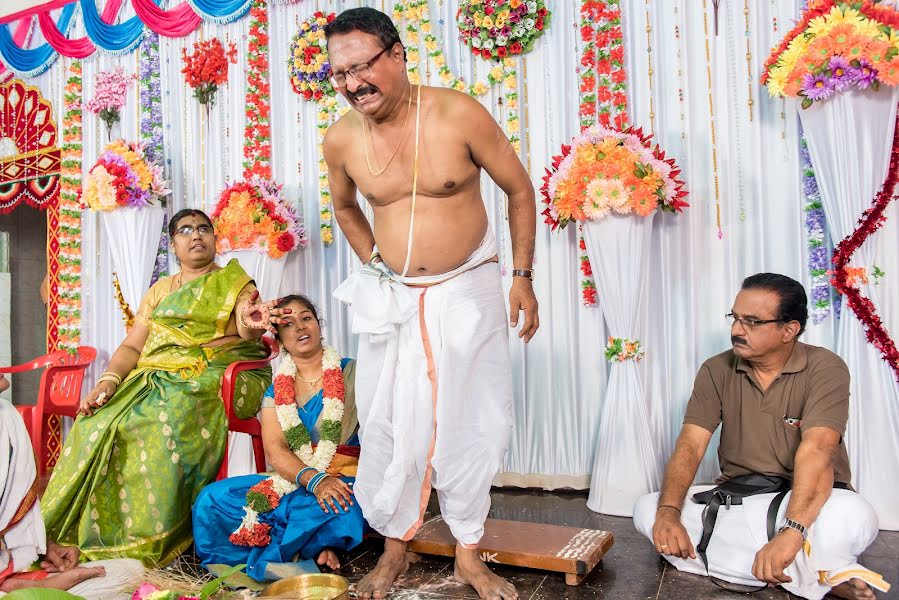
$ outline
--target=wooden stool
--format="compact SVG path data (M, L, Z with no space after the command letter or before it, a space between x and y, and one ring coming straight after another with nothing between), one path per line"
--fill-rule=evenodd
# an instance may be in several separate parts
M525 567L564 573L567 585L578 585L583 581L613 545L613 534L605 531L536 523L488 519L485 524L485 533L479 544L481 559L488 563ZM447 525L439 515L425 522L407 548L415 553L453 557L456 543Z

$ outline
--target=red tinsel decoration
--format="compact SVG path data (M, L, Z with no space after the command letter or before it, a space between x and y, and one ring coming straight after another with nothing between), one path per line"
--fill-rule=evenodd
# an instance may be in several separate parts
M834 275L831 281L836 290L844 296L848 305L865 327L867 339L881 354L894 371L899 382L899 351L882 322L872 302L861 294L849 272L847 266L856 250L864 243L869 236L882 226L885 221L884 211L894 198L899 170L899 117L897 119L887 176L882 188L874 198L871 207L867 209L859 220L859 226L848 236L839 243L833 254Z

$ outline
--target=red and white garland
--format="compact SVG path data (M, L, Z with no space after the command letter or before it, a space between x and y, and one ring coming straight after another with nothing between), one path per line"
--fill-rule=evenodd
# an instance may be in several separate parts
M321 436L318 446L313 446L309 433L299 417L296 403L294 382L297 375L297 367L292 359L283 360L274 379L276 416L290 448L303 463L320 471L325 471L331 463L338 446L343 421L345 392L340 356L333 347L324 347L322 360L323 376L323 402ZM295 483L275 474L250 488L246 497L245 513L240 527L228 538L233 544L241 546L266 546L271 542L270 525L258 521L258 514L276 509L283 496L299 489Z
M854 269L847 266L856 250L866 241L869 236L882 226L886 219L884 213L889 204L893 201L899 176L899 118L897 118L887 177L881 189L872 201L872 206L865 211L859 221L859 226L838 244L833 254L834 268L832 282L837 291L845 296L846 303L865 327L867 339L873 346L879 350L883 358L891 367L899 381L899 351L880 318L873 303L861 294L852 275Z

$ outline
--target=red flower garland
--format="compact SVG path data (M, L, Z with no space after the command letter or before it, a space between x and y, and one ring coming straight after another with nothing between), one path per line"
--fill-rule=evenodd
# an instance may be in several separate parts
M250 13L251 19L250 24L247 57L248 66L246 96L246 114L247 120L245 128L243 178L250 179L255 175L267 180L272 179L271 156L272 152L270 118L269 56L268 13L266 0L254 0Z
M899 174L899 117L897 120L887 177L881 189L873 199L872 206L864 212L856 229L838 244L833 254L834 272L832 283L836 290L844 296L848 305L865 327L867 340L879 350L883 358L894 371L899 382L899 351L882 322L871 300L862 296L847 266L856 250L864 243L869 236L882 226L886 219L884 213L887 207L893 201Z

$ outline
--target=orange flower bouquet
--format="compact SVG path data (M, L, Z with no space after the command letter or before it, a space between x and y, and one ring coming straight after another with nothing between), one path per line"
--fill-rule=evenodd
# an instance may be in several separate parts
M248 181L241 181L226 188L220 196L212 216L213 223L217 237L217 249L219 253L248 249L252 249L277 259L307 243L306 234L300 218L282 195L282 186L270 181L254 177Z
M552 170L547 168L541 192L543 196L545 222L553 229L566 226L572 221L599 220L612 212L620 214L635 214L645 218L658 210L680 212L689 205L681 199L687 195L683 182L677 179L680 172L672 159L666 159L663 151L651 145L651 136L644 136L640 130L619 131L598 126L583 131L570 145L562 145L562 154L553 158Z

